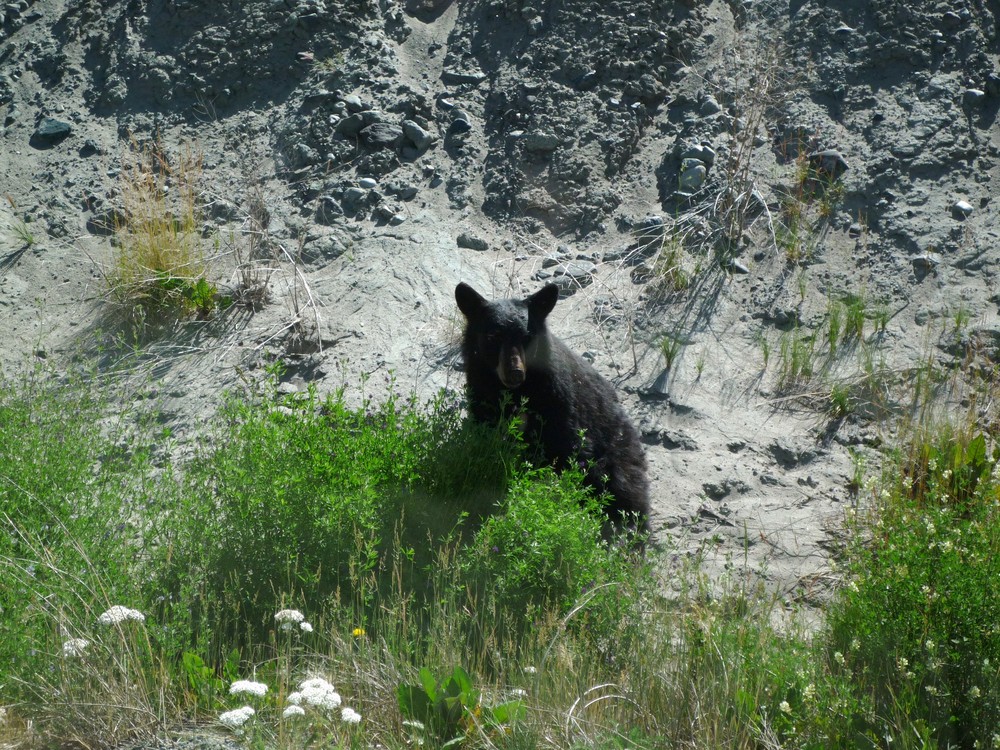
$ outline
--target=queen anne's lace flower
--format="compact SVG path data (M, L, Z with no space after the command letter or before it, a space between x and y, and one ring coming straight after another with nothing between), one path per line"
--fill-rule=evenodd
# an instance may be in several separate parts
M282 717L286 719L293 718L305 715L305 710L297 705L289 705L283 710Z
M218 717L221 724L233 729L237 729L243 726L255 713L254 709L248 705L243 707L225 712Z
M305 620L303 613L297 610L291 609L283 609L276 613L275 619L280 629L284 631L290 631Z
M238 680L233 683L230 688L229 693L234 694L247 693L259 697L263 697L267 692L268 688L266 684L247 680Z
M120 605L114 605L98 617L98 623L104 625L109 625L118 624L125 621L130 620L138 622L144 622L145 618L144 614L137 610Z
M301 631L305 633L309 633L313 632L313 627L308 621L304 621L298 624Z
M361 715L353 709L349 707L344 707L341 712L341 718L343 722L350 724L358 724L361 720Z
M332 711L341 705L341 697L334 689L331 683L322 678L312 678L300 683L298 692L299 698L298 702L319 708L326 711ZM293 702L292 698L293 694L288 697L289 702Z
M62 650L64 658L71 658L82 657L90 643L88 640L81 638L73 638L64 642Z

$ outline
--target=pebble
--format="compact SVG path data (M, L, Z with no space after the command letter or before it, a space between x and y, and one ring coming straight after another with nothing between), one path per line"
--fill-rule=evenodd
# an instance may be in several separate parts
M709 95L704 98L699 108L699 111L702 116L711 116L719 113L722 111L722 107L714 97Z
M487 78L486 74L481 72L466 72L450 70L444 70L441 75L441 79L446 85L479 84Z
M704 164L696 160L686 160L687 166L682 168L678 182L679 189L685 192L692 192L698 190L704 183L707 177L707 169Z
M811 167L822 174L832 179L836 180L849 170L849 166L841 153L834 149L827 149L809 154L808 158Z
M957 200L952 206L952 211L953 217L959 220L963 220L971 215L973 211L973 206L965 200Z
M69 123L52 118L44 118L35 131L32 138L48 144L55 144L67 137L72 131L72 127Z
M974 88L968 88L963 93L963 102L969 106L978 106L983 103L986 95L984 90Z
M545 153L554 151L560 144L560 139L555 134L547 132L533 132L525 135L523 140L526 150L534 152L540 152Z
M405 137L411 141L419 152L422 153L428 149L434 140L434 136L413 120L404 120L401 125Z
M714 164L716 153L711 147L706 144L694 144L683 150L680 156L682 161L688 159L695 159L710 167Z
M457 246L460 248L473 249L471 250L483 251L487 250L489 246L486 240L465 232L458 236L457 241Z
M373 178L367 177L359 180L358 185L362 188L369 190L374 189L378 186L378 182Z

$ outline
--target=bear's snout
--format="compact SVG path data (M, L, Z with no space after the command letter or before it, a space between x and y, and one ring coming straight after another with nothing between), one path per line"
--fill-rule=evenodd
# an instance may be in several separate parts
M526 378L526 371L524 351L520 346L512 345L501 348L499 363L497 369L497 374L504 387L512 389L522 385Z

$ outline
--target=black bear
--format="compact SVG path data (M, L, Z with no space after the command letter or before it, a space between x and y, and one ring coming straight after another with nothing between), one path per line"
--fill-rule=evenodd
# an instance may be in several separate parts
M616 528L631 527L647 534L649 507L647 465L637 430L619 403L612 385L547 329L546 319L558 300L559 288L551 283L527 298L489 301L464 282L455 289L456 302L467 320L462 346L470 412L474 420L494 424L510 418L523 409L526 437L538 443L546 461L561 469L574 459L587 468L586 482L600 492L607 491L612 497L606 512Z

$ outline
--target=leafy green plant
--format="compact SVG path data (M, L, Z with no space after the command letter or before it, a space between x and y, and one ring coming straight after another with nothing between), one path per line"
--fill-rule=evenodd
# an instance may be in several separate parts
M457 667L445 678L438 680L428 668L424 667L419 672L420 684L399 684L397 691L399 709L414 732L418 744L431 744L436 747L445 748L460 747L478 729L503 730L524 717L526 710L522 700L513 700L491 706L484 704L481 693L475 689L471 678L462 667Z
M860 676L858 691L868 690L896 736L902 736L916 716L928 739L940 746L988 746L1000 716L1000 682L995 665L1000 657L1000 635L994 623L1000 604L1000 567L995 552L1000 533L999 488L993 471L1000 453L983 434L946 428L914 435L912 447L876 489L877 501L870 515L859 519L874 533L856 536L849 558L850 582L830 616L831 648L846 655L846 644L855 643L854 656L841 665Z

